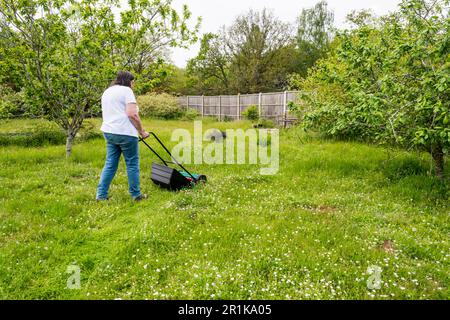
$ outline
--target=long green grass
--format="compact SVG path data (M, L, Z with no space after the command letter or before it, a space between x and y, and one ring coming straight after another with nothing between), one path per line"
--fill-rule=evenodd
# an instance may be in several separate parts
M261 176L257 165L191 165L192 171L206 174L209 182L204 186L176 193L161 190L150 182L151 164L156 158L147 150L141 147L142 190L150 195L147 201L134 203L129 199L125 167L122 161L112 186L110 202L98 203L93 199L105 156L105 144L101 138L75 144L72 158L66 161L63 146L29 148L10 146L0 148L0 298L9 299L449 299L449 186L428 174L430 164L427 155L354 143L326 141L304 135L296 128L282 131L280 137L280 170L276 176ZM158 133L164 141L169 141L172 130L178 128L192 129L192 122L148 120L145 126ZM67 289L67 267L75 264L81 269L81 289ZM381 289L369 289L367 283L371 276L368 272L370 266L380 266ZM7 132L34 126L32 121L11 121L0 125L0 132ZM249 122L217 123L209 120L204 123L205 128L250 128Z

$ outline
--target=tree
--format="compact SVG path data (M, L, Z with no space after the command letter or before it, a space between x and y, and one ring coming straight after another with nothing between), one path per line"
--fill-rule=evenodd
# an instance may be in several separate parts
M7 61L6 58L7 53L11 48L12 45L8 38L9 29L5 27L6 23L0 19L0 84L8 87L17 92L20 91L23 85L23 81L20 70L21 69L20 64L16 61Z
M168 76L168 66L167 62L169 54L168 48L173 47L184 47L197 41L197 34L202 18L198 18L192 30L190 30L188 24L192 15L187 6L183 4L181 13L179 13L171 7L172 0L152 0L154 1L145 0L137 1L129 0L129 10L121 12L120 37L128 39L127 42L119 41L123 46L118 47L118 55L124 57L124 63L123 68L131 71L139 75L137 82L137 91L143 93L147 92L154 87L160 86Z
M230 60L226 52L224 39L222 35L207 33L202 38L199 54L188 62L187 71L191 78L196 78L196 88L203 93L211 94L229 92L230 90Z
M234 94L238 92L245 93L270 91L282 89L286 84L287 74L296 70L297 52L292 44L291 25L283 22L276 18L272 12L265 9L260 12L251 11L238 17L230 27L224 27L216 34L208 33L202 38L200 51L196 58L189 60L187 71L197 91L209 94Z
M312 8L308 9L303 9L298 19L298 25L296 39L297 48L298 48L300 56L299 63L299 74L302 76L306 76L308 69L312 67L318 59L322 58L327 51L335 30L333 26L334 20L334 13L328 10L328 6L326 1L321 1Z
M202 39L200 52L196 58L190 60L187 70L193 85L198 92L212 94L263 92L281 90L288 88L288 81L291 74L296 74L302 77L306 76L307 70L320 58L324 56L328 49L333 35L333 24L334 16L332 12L328 11L326 2L322 1L313 8L304 10L298 20L297 35L293 35L293 25L281 21L269 11L265 9L259 12L251 10L245 14L238 16L230 27L223 27L217 34L205 34Z
M304 125L335 137L343 137L392 144L408 148L419 148L430 153L434 162L436 176L444 177L444 158L450 148L450 109L449 92L450 78L448 57L450 38L450 24L448 6L449 0L426 1L422 0L402 0L399 12L379 19L357 19L361 24L355 29L341 33L336 40L335 50L312 71L307 79L299 82L297 86L306 92L301 105L302 112L305 117ZM376 24L366 23L371 20Z
M290 24L282 22L274 16L272 12L265 9L260 12L250 10L247 14L239 16L227 31L224 37L228 54L232 60L231 71L235 81L234 85L237 90L243 93L268 91L275 90L278 79L273 77L273 75L279 75L284 66L278 64L280 55L286 51L281 50L292 42L291 28Z
M24 78L24 87L29 105L33 106L35 112L56 122L67 134L66 155L70 156L74 139L83 122L97 107L102 93L120 69L130 69L145 77L158 55L153 53L167 46L178 46L194 41L198 25L193 31L188 30L187 23L190 17L190 13L185 6L182 17L171 7L171 1L154 0L150 1L129 1L130 10L122 11L120 21L116 22L113 12L119 8L118 1L108 0L87 1L57 0L51 1L29 0L0 0L0 24L4 34L1 54L6 64L21 66Z

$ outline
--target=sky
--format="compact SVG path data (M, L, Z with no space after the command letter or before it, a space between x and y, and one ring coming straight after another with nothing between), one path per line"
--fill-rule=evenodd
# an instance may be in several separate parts
M303 8L309 8L315 5L320 0L216 0L173 0L172 4L174 8L180 9L183 4L187 4L195 20L197 16L202 16L202 23L200 31L200 39L202 34L210 32L217 32L223 25L230 26L238 15L245 13L250 9L259 10L265 8L272 9L275 15L284 22L295 22L300 13ZM335 15L335 26L339 28L346 28L345 21L347 14L354 10L371 9L376 15L382 15L395 10L400 2L400 0L327 0L329 9L333 10ZM188 60L196 56L199 50L199 44L197 43L188 49L174 48L172 54L172 61L179 67L185 67Z

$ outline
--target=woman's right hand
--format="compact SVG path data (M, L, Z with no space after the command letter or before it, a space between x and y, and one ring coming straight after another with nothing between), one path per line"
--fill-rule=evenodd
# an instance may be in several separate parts
M144 130L145 131L140 132L140 135L142 139L147 139L150 135L149 133Z

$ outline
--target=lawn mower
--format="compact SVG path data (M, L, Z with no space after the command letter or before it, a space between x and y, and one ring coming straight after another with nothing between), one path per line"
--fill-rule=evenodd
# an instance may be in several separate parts
M170 152L158 137L152 132L148 133L153 136L169 155L174 162L164 160L144 139L140 138L141 141L161 160L163 164L159 164L154 162L152 164L151 180L157 185L163 188L173 191L177 191L181 189L195 187L199 182L206 183L207 179L205 175L192 174L175 159ZM169 167L168 163L177 165L184 171L179 171L173 168Z

